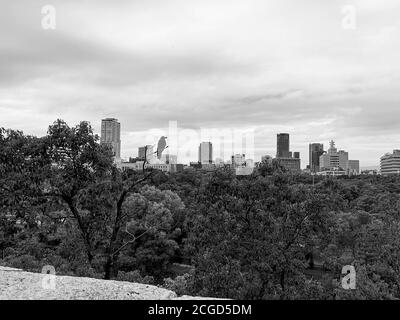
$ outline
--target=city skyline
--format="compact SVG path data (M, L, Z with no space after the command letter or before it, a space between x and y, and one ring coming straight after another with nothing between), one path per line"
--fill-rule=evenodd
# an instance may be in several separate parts
M332 165L328 159L331 152L336 152L335 143L332 139L329 143L331 148L324 152L323 144L317 143L309 143L309 165L301 166L301 160L300 153L290 151L290 135L287 133L278 133L276 137L277 138L276 153L276 159L280 160L282 165L286 167L290 170L296 171L307 168L312 174L321 171L318 169L327 169L326 166L314 168L310 158L313 152L314 147L318 147L318 164L325 157L325 161L329 161L329 166L345 169L358 167L357 173L360 173L359 160L348 160L348 153L343 150L339 150L339 154L345 155L345 159L339 160L335 158L334 162L340 161ZM120 136L120 124L116 118L101 119L102 127L100 138L101 143L111 144L115 157L119 162L128 160L120 157L120 147L121 143ZM238 157L243 157L243 161L259 162L254 158L249 158L246 160L245 154L240 154L233 152L229 158L232 160L227 160L223 157L213 156L213 146L211 141L201 141L198 148L198 164L215 164L220 161L235 164L234 158ZM145 159L146 149L150 158L153 158L153 145L138 146L137 159ZM171 156L173 158L172 163L177 163L178 158L177 156L180 152L179 141L176 150L177 154L171 154L167 153L163 155L162 162L169 164ZM194 163L193 158L187 158L190 162L182 161L178 162L185 164ZM265 154L261 156L260 161L263 161L264 157L273 157ZM129 162L134 159L134 155L129 155ZM248 146L241 146L241 151L245 150ZM188 143L193 143L193 141L185 141L186 147ZM224 145L224 140L217 140ZM216 147L220 149L221 145ZM117 142L117 146L113 145ZM117 150L115 153L115 147Z
M291 136L291 149L300 152L302 168L308 164L309 143L318 142L327 145L332 138L361 163L361 167L378 166L380 157L391 150L399 148L400 134L398 130L400 62L396 51L400 48L400 28L397 14L400 4L397 0L388 0L383 3L367 0L332 1L322 4L317 0L275 2L256 0L247 2L205 1L190 4L185 1L141 2L122 1L117 4L102 0L91 3L72 0L67 2L58 0L50 1L57 13L57 28L45 31L41 23L43 2L21 1L5 1L0 17L4 27L1 31L0 92L1 127L23 130L27 134L42 136L53 121L60 118L75 126L80 120L90 121L96 132L100 132L99 118L116 117L121 123L121 157L127 158L135 154L138 147L151 142L144 141L151 130L167 128L169 120L177 121L182 129L215 128L219 130L238 128L255 130L255 160L266 154L275 155L276 142L274 138L277 132L288 132ZM343 27L343 6L353 6L357 19L353 29Z

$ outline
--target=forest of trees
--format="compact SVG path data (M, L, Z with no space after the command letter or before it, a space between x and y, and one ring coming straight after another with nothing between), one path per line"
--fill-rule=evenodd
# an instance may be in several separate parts
M38 272L46 265L53 265L59 274L142 282L166 287L182 294L239 299L400 299L400 177L362 176L328 178L289 174L276 163L263 163L251 176L235 176L230 170L222 169L212 172L193 170L168 174L156 170L122 171L115 167L109 147L100 144L89 123L83 122L72 128L61 120L57 120L49 128L46 136L38 138L8 129L0 129L0 264ZM346 290L341 287L341 270L344 265L354 265L356 272L356 290ZM187 265L186 272L177 272L176 265Z

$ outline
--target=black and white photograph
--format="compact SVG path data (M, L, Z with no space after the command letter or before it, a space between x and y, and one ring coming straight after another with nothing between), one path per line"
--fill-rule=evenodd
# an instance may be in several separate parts
M0 295L0 301L47 300L148 301L141 314L157 319L213 315L253 317L256 301L400 300L400 0L28 0L1 0L0 5ZM190 309L180 306L190 301Z

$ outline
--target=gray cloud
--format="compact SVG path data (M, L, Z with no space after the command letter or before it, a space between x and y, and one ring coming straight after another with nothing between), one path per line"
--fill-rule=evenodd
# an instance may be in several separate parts
M292 149L302 151L304 166L307 162L307 147L309 142L326 142L334 138L367 165L377 164L380 154L399 146L397 129L400 70L398 55L400 48L400 32L397 13L400 7L398 1L361 0L323 2L316 0L269 2L258 0L232 2L225 0L196 2L179 0L149 1L50 1L57 8L57 30L47 32L40 27L41 9L48 1L6 0L1 3L0 18L0 110L2 114L0 126L13 127L35 134L43 134L51 121L61 117L72 123L89 119L98 131L101 118L108 116L119 118L126 138L123 154L127 156L135 153L142 139L134 138L149 129L166 127L169 120L177 120L180 127L196 129L203 127L256 128L256 156L274 152L276 132L283 131L291 132ZM357 15L357 30L341 29L342 5L355 4ZM375 147L373 153L366 152L371 144Z

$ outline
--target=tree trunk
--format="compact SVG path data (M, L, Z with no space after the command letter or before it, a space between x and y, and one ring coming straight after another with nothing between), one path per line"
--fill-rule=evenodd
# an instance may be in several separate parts
M285 270L281 271L280 278L280 284L283 291L285 290L285 271L283 271Z
M104 273L104 278L105 280L109 280L111 279L111 275L113 267L113 260L111 256L108 256L104 269L105 275Z

